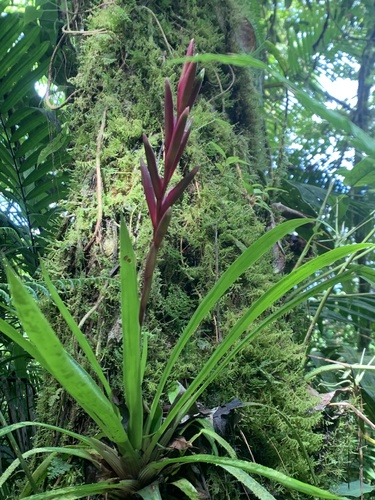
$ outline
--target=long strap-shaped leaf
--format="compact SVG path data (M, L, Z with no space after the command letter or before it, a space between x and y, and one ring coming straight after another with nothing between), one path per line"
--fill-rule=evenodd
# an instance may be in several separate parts
M286 276L267 291L251 306L230 331L209 359L177 403L153 437L147 454L149 454L160 438L162 433L166 431L173 421L183 415L191 403L191 399L195 401L213 378L212 373L217 374L222 371L233 356L230 352L232 348L243 334L263 312L272 306L290 290L310 276L314 276L315 272L352 253L374 246L370 244L355 244L337 248L320 256L305 264L291 274ZM235 350L236 354L247 343L253 340L264 328L268 323L294 307L304 299L314 294L316 290L311 287L308 291L283 305L280 309L282 313L278 311L251 330L239 346ZM322 285L327 287L327 282Z
M96 495L105 495L105 493L118 490L123 491L124 495L129 494L135 489L136 481L132 480L124 480L118 483L113 483L111 479L105 481L101 481L97 483L80 485L74 486L70 486L59 489L38 494L26 497L22 500L40 500L51 499L55 500L59 499L66 500L73 500Z
M143 432L143 416L141 360L142 360L141 341L139 318L139 303L137 283L137 277L135 257L130 237L123 219L121 222L120 241L120 267L121 289L122 330L123 334L123 381L127 406L129 413L128 436L135 450L141 449Z
M49 323L14 271L7 265L6 270L12 298L18 317L25 332L29 338L34 350L38 351L38 356L44 368L48 370L87 413L97 424L110 440L117 444L121 450L136 458L134 451L123 428L119 412L107 398L92 378L67 352Z
M44 278L51 297L58 308L61 314L75 337L88 360L92 369L93 369L106 391L108 398L111 398L112 392L98 361L87 339L80 329L59 295L48 274L42 261L41 263L41 267Z
M161 395L164 389L167 380L178 357L189 340L201 322L206 316L215 304L235 281L256 261L272 248L273 245L287 234L293 231L298 227L311 221L311 219L307 220L299 219L285 222L274 228L262 236L238 257L224 273L213 287L204 298L192 317L175 346L164 370L157 389L146 425L145 435L152 431L152 422L154 421Z
M187 456L174 459L166 459L162 461L152 463L145 468L142 474L142 478L153 477L156 473L173 464L186 464L207 463L223 467L230 472L232 467L246 472L250 474L255 474L260 475L278 483L289 489L296 490L316 498L321 498L329 500L343 500L347 497L342 497L292 478L276 470L251 462L225 457L221 457L205 454L196 454L198 455Z
M329 287L353 278L352 272L348 271L339 275L329 279L313 287L311 283L306 292L300 293L291 300L287 302L274 312L270 314L262 321L255 326L240 342L236 343L235 348L230 351L223 361L210 372L201 386L195 391L190 391L190 398L181 410L179 415L184 415L186 411L184 408L189 408L199 397L204 391L217 377L241 350L269 325L299 305L303 303L309 298L325 290ZM201 380L204 380L204 376L201 374ZM179 421L178 415L175 421ZM360 268L363 266L357 266Z

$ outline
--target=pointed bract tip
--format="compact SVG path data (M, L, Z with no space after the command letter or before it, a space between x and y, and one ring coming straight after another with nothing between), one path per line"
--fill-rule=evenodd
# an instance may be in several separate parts
M194 50L194 38L190 41L187 51L186 56L188 57L193 56Z

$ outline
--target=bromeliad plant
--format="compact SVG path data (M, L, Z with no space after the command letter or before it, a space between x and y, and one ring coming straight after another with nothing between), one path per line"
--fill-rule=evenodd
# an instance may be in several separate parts
M339 499L337 495L291 478L275 470L236 458L235 451L200 414L201 429L178 449L174 444L196 418L192 414L200 395L247 343L255 339L266 326L310 297L361 270L359 265L336 275L331 269L325 273L322 269L351 254L369 251L370 244L350 245L330 251L308 262L275 284L253 303L226 335L187 389L176 394L167 415L163 415L161 405L172 370L179 356L215 304L240 276L287 234L311 220L294 220L283 223L263 235L230 266L202 301L177 341L165 366L150 407L146 410L143 402L142 385L147 359L147 336L142 334L142 325L158 250L168 227L172 207L199 169L194 167L173 189L167 189L186 145L191 125L188 121L189 112L199 91L203 73L196 77L196 63L189 62L184 65L178 88L177 113L174 117L171 87L166 81L165 109L164 171L158 164L147 137L143 137L147 163L141 162L142 179L153 229L153 239L145 266L143 290L139 299L135 256L125 222L121 222L120 247L120 267L123 355L123 384L125 401L129 418L125 426L118 407L113 403L112 390L89 343L59 296L43 265L42 272L51 297L81 348L91 369L89 374L65 349L54 330L14 271L6 264L6 269L14 307L25 335L0 318L0 330L37 360L61 385L96 424L99 430L96 436L84 436L58 427L36 422L24 422L4 427L0 431L1 436L27 425L43 426L63 433L76 440L78 444L61 447L47 446L30 450L18 458L0 478L0 487L21 464L27 475L27 483L19 498L66 498L73 499L96 494L108 494L116 498L128 498L136 494L145 499L160 499L161 484L171 483L191 499L199 499L197 487L183 475L188 464L208 463L221 467L238 479L260 499L275 498L251 476L259 475L316 498ZM57 488L50 491L41 491L48 466L56 456L76 456L91 461L98 469L98 482ZM227 455L192 453L189 445L204 435L216 451L218 445ZM29 470L25 458L45 452L48 456L32 474ZM282 298L291 291L291 295L276 308ZM193 41L186 55L193 55ZM320 270L320 279L315 277ZM268 316L262 315L268 309Z

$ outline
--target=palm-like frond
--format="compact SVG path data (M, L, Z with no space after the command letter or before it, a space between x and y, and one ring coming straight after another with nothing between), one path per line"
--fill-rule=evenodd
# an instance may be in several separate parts
M41 107L41 100L35 89L35 82L47 73L49 64L50 42L43 40L43 29L34 22L25 23L19 15L8 13L0 18L0 207L0 244L5 255L17 265L23 265L29 273L34 273L38 263L38 254L42 253L56 218L56 203L65 196L68 178L61 167L67 159L67 154L63 151L68 138L60 130L55 116Z

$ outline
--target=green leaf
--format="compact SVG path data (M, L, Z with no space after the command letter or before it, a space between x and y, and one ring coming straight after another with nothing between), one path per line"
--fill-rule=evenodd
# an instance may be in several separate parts
M306 109L309 109L320 117L328 121L332 126L338 130L346 132L349 136L353 136L352 144L362 151L375 157L375 140L373 139L345 116L336 111L327 108L325 104L319 102L289 82L279 75L278 79L284 81Z
M31 70L32 70L36 60L37 61L45 54L50 46L49 42L43 42L37 45L33 48L29 48L36 40L39 35L39 29L35 27L35 30L30 31L20 42L13 46L10 52L9 65L7 69L12 68L0 83L0 95L5 96L17 82ZM3 110L3 105L0 109Z
M17 23L18 31L16 38L19 38L15 44L13 40L8 39L2 35L0 39L2 43L2 47L7 47L6 54L2 59L2 63L0 69L0 77L1 81L0 88L0 95L7 93L13 82L18 80L20 76L17 69L17 73L9 71L17 66L23 59L28 50L36 41L40 35L40 31L39 27L35 27L28 32L27 36L21 37L19 36L21 31ZM7 86L3 87L3 85L6 80L5 75L9 74L14 73L17 77L8 79ZM8 19L11 24L15 16L11 16L7 15L4 22Z
M38 448L34 448L23 453L22 456L23 458L27 458L34 455L42 453L61 453L79 457L83 459L91 461L98 465L97 462L87 450L81 449L77 447L72 448L68 447L40 447ZM1 476L0 479L0 489L12 474L16 471L20 464L20 460L17 459L12 462Z
M11 0L2 0L2 2L0 2L0 14L4 12L7 6L9 5L10 1Z
M36 149L40 148L43 143L49 136L49 132L48 127L46 127L44 123L42 126L36 127L32 134L31 134L23 141L21 145L17 150L15 155L17 159L19 159L28 154Z
M21 347L33 357L34 357L41 365L44 361L41 355L40 357L37 349L33 346L31 342L24 338L21 332L17 330L1 318L0 319L0 331L6 335L10 339Z
M56 457L57 453L50 453L50 455L42 461L35 470L32 475L34 481L37 485L47 477L48 469L52 461ZM32 487L29 481L27 481L24 487L19 496L19 499L22 499L28 496L32 493ZM1 480L3 478L0 478L0 482Z
M181 490L182 492L186 496L191 500L201 500L201 496L199 494L197 490L187 479L183 478L180 479L171 483L174 486Z
M52 192L58 185L58 180L55 178L49 178L51 179L46 179L42 184L38 185L35 187L29 192L28 192L26 197L27 201L38 200L38 198L41 195L48 193L48 194Z
M210 424L205 425L205 421L203 419L202 425L204 425L204 428L196 435L190 440L192 442L198 437L203 434L204 435L209 438L211 438L216 441L219 445L223 447L224 449L228 454L230 458L237 458L236 452L235 451L229 443L222 437L212 429L212 424L210 427Z
M52 430L66 435L79 441L83 443L90 448L92 447L91 439L85 436L63 428L49 424L33 421L24 421L26 422L21 422L9 425L5 427L0 428L0 437L6 436L8 433L13 432L18 429L21 429L25 427L32 426L40 427Z
M28 72L14 85L9 94L4 102L1 106L1 112L6 113L11 110L12 107L19 103L20 100L25 98L28 92L30 94L30 88L34 85L35 81L37 81L46 73L48 66L48 61L43 61L32 71ZM45 52L48 48L48 45L44 45Z
M171 410L159 429L155 433L150 445L150 450L155 446L157 441L174 421L180 421L189 407L194 403L206 387L222 372L229 362L246 344L254 340L267 324L289 310L301 301L314 293L313 282L305 294L295 292L296 297L280 307L279 311L268 316L265 320L248 332L242 341L238 342L242 334L253 325L256 319L288 292L321 269L350 254L362 250L375 247L369 244L358 244L337 248L313 259L282 279L263 294L243 315L240 319L228 333L222 342L213 353L196 377L190 384L186 391ZM257 249L253 258L259 258L263 249ZM325 280L323 286L327 288L330 280ZM233 351L232 347L237 344Z
M375 187L375 158L366 157L360 161L354 166L352 170L340 169L338 173L344 177L344 184L353 187L357 187L366 186Z
M80 329L59 295L50 278L47 272L43 262L41 262L42 273L51 297L58 308L62 316L72 332L86 357L91 367L94 371L105 389L107 393L108 398L112 398L112 392L105 376L86 337Z
M129 413L128 434L133 447L137 450L141 449L143 432L143 415L141 359L142 359L141 340L139 318L139 304L136 265L135 257L130 237L123 219L122 218L120 232L120 269L121 291L121 309L123 340L123 381L124 385L126 402Z
M258 482L241 469L236 467L230 466L226 466L222 465L221 467L226 470L249 489L255 496L261 500L275 500L275 498Z
M32 22L35 21L40 18L42 11L36 9L34 6L28 5L25 9L23 18L24 24L27 24Z
M243 54L233 54L229 55L223 54L201 54L194 56L190 57L186 57L173 59L168 61L169 64L176 64L183 63L188 61L197 62L217 62L223 64L227 64L245 67L247 66L265 70L268 69L268 65L261 61L251 56Z
M215 62L243 67L252 67L264 70L270 73L276 80L284 85L293 92L302 105L330 123L335 128L341 131L345 131L351 137L351 143L357 148L375 158L375 141L370 135L366 133L345 116L338 112L327 108L325 104L318 101L310 96L278 72L266 64L248 55L242 54L234 54L230 55L218 54L201 54L193 57L186 57L169 61L171 64L189 61L200 62ZM300 54L301 59L306 59L306 54ZM293 62L291 55L288 59L289 63ZM295 72L298 74L299 64Z
M41 124L45 124L45 117L40 113L33 113L31 116L29 115L23 120L16 124L17 128L11 136L10 138L10 142L15 143L17 142L25 136L26 136L38 126ZM7 125L8 129L9 127L8 123Z
M353 481L349 483L343 483L339 485L335 491L339 495L345 495L348 497L361 498L363 494L370 493L375 490L375 486L369 485L362 482L363 481Z
M38 500L51 499L74 500L95 495L103 495L107 492L118 490L123 492L124 495L129 494L134 490L137 481L129 480L123 480L117 483L113 484L112 480L105 480L107 481L102 481L92 484L88 484L66 487L26 497L24 497L24 500Z
M131 452L132 450L122 425L119 413L91 377L67 352L49 323L42 313L32 297L28 292L13 270L7 264L6 271L13 302L19 319L25 332L29 338L34 350L37 351L37 358L44 368L48 370L96 423L109 439ZM24 341L19 345L23 347ZM2 332L7 334L7 330Z
M65 146L67 142L68 137L66 134L60 133L58 135L53 138L51 142L49 142L47 146L40 152L37 163L37 167L40 163L43 163L51 154L56 152Z
M142 489L137 491L137 495L141 496L144 500L163 500L160 493L159 486L158 482L156 482L149 485Z
M172 459L166 459L160 462L155 462L146 466L143 473L145 478L152 476L166 467L173 464L184 464L207 463L223 467L233 467L251 474L256 474L267 478L292 490L298 491L317 498L321 498L329 500L343 500L345 498L292 478L278 471L255 463L237 459L233 459L225 457L218 457L206 454L195 454L197 455L188 456Z

